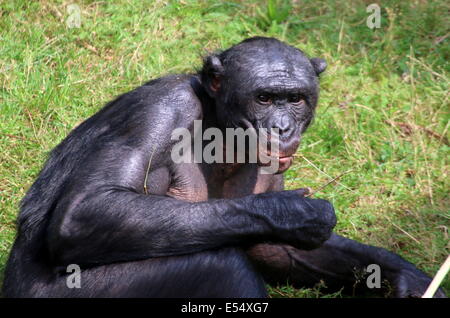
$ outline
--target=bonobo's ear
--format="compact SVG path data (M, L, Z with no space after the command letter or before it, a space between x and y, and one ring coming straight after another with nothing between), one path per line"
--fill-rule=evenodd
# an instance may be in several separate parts
M217 55L211 55L205 58L203 67L201 73L201 79L204 87L210 96L213 97L215 96L220 87L221 82L221 78L224 73L224 69L222 63Z
M323 72L327 68L327 64L326 61L320 58L314 58L310 59L311 63L313 66L315 70L317 75L318 75Z

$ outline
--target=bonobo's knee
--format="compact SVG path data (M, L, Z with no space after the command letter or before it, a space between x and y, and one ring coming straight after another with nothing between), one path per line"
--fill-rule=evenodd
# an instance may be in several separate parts
M267 293L262 276L256 270L253 265L249 260L247 254L242 250L234 248L225 248L213 252L209 252L198 259L200 263L207 267L199 271L203 277L209 277L204 282L203 292L210 297L266 297Z
M167 296L174 297L265 297L267 294L262 276L258 273L249 260L246 253L236 248L224 248L213 250L181 256L158 259L158 262L151 265L151 271L159 274L153 276L150 283L157 292L152 296L157 297L163 297ZM166 286L172 286L169 290ZM172 288L176 285L176 291Z

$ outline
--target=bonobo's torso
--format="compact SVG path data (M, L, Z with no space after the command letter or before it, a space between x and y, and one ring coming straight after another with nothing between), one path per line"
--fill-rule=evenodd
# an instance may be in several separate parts
M204 201L214 198L231 198L240 197L251 194L261 193L278 189L278 186L282 184L282 177L258 173L258 167L254 164L235 164L182 164L174 166L173 178L167 182L167 189L164 194L181 200L193 202ZM150 174L148 185L149 190L155 187L152 184Z
M147 178L147 185L148 193L163 195L167 195L181 200L193 202L204 201L214 198L232 198L270 191L281 190L283 182L282 175L271 175L258 173L259 167L255 164L230 164L184 163L182 164L172 164L154 171L150 172Z

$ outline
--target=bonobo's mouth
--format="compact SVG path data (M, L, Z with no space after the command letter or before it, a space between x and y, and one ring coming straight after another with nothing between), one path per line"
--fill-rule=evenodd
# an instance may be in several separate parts
M294 156L299 145L300 141L301 138L299 138L290 143L289 147L284 147L277 152L278 153L273 153L269 151L265 153L266 158L270 158L272 165L275 161L277 163L279 168L278 169L277 173L282 173L286 171L291 166L293 162Z
M266 159L263 163L261 160L258 160L258 165L265 167L270 166L274 166L275 163L278 167L278 168L276 172L277 174L282 173L289 169L293 162L293 154L291 155L284 155L278 156L270 155L270 153L266 153L264 156ZM268 163L266 158L270 158L270 160Z
M301 137L293 138L288 142L280 145L280 140L279 142L278 136L265 133L257 138L262 138L266 140L263 144L269 145L274 136L278 145L274 153L271 149L263 149L259 148L257 151L258 165L263 166L272 166L275 164L279 167L275 173L283 173L292 165L293 161L293 157L300 142ZM241 119L242 128L247 129L255 129L254 125L245 119ZM278 149L281 145L282 149Z

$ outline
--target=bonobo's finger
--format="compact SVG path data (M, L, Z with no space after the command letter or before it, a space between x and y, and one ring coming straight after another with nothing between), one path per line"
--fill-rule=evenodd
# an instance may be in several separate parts
M310 194L311 193L311 189L309 188L298 188L300 189L291 190L295 192L300 196L306 196Z

